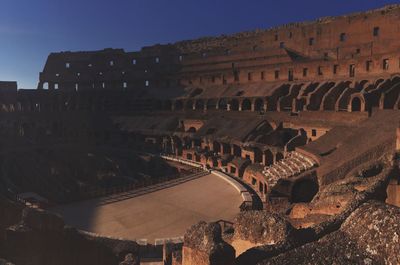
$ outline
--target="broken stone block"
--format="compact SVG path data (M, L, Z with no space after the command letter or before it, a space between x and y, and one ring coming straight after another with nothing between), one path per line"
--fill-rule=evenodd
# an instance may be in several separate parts
M211 223L201 222L192 226L186 233L184 237L183 256L183 264L188 265L233 265L235 258L235 252L234 248L222 239L222 231L221 226L217 223Z

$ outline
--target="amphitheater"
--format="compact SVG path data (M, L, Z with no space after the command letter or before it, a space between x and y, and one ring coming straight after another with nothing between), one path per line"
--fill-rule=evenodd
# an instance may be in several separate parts
M400 4L365 12L284 25L274 28L144 47L140 51L128 52L121 49L50 53L40 75L37 89L17 89L17 82L0 82L0 214L0 264L33 265L65 265L69 264L124 265L152 264L177 265L352 264L400 264L400 174L399 170L400 130Z

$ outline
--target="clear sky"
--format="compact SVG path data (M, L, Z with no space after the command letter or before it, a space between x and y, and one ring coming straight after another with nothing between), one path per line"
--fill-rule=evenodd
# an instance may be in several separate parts
M123 48L127 51L139 50L142 46L160 43L166 43L199 37L233 33L240 31L267 28L285 23L309 20L324 16L331 16L380 7L386 4L400 3L400 1L372 0L0 0L0 80L17 80L20 88L36 88L39 74L49 53L61 51L96 50L110 47L115 48Z

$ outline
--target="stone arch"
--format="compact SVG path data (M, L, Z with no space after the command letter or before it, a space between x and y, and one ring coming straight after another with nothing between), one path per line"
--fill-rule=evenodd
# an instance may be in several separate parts
M227 104L228 106L227 101L225 98L220 98L222 99L219 99L217 104L218 108L218 109L223 110L227 110Z
M186 131L190 133L195 133L197 131L195 127L191 127Z
M241 104L241 110L244 111L250 111L251 109L251 105L252 105L250 100L246 98L244 99L243 100Z
M238 111L239 109L239 101L236 99L231 99L230 104L230 110L233 111Z
M357 111L361 111L361 101L359 97L355 97L352 99L351 106L351 110L352 112Z
M283 153L279 152L278 151L275 155L275 162L277 162L284 159L284 157Z
M240 147L241 146L239 146L235 144L233 144L232 147L232 152L234 156L241 157L242 151Z
M260 98L256 98L258 99L255 99L254 104L254 110L256 111L260 111L264 110L264 100Z
M365 111L365 100L363 96L361 95L352 95L350 99L350 102L348 108L349 112L356 112Z
M269 150L265 150L263 156L264 154L264 165L268 166L273 164L274 160L274 156L271 150L267 149Z
M187 100L185 104L185 110L193 110L194 103L193 100L189 99L191 100Z
M181 146L182 146L182 139L177 136L172 136L171 139L176 145Z
M184 147L188 149L191 148L192 144L192 142L191 138L187 137L189 136L184 136L186 137L183 137L182 142Z
M400 75L396 75L398 74L394 75L391 79L391 80L393 83L397 83L400 82Z
M206 102L207 110L214 110L216 109L218 104L218 100L214 99L208 99Z
M165 136L163 137L162 138L161 144L162 143L161 149L162 147L162 152L168 154L169 154L173 153L173 149L174 149L172 145L172 137L170 136Z
M203 110L205 105L204 100L200 99L199 99L195 101L195 109L198 110Z
M231 148L230 144L226 143L222 143L224 142L220 143L221 145L221 154L231 154Z
M216 141L213 141L213 151L219 154L223 153L222 152L222 148L221 150L222 147L220 143Z
M291 193L291 197L290 199L291 203L297 203L304 202L302 203L311 202L314 197L317 193L319 189L318 181L314 179L301 179L294 184Z
M181 156L182 154L182 150L183 144L182 139L177 136L172 136L171 141L173 152L176 156L177 155Z
M254 163L262 163L263 161L263 154L261 150L262 149L260 149L256 147L254 149Z

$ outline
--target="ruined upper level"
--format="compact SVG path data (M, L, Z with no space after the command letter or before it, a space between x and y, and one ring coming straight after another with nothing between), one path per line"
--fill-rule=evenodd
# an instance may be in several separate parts
M301 81L352 78L358 78L387 75L400 72L400 41L397 37L400 33L400 5L393 5L370 11L343 16L322 18L312 22L294 23L270 29L239 33L225 36L200 38L196 40L182 41L173 44L157 45L142 48L139 52L126 52L121 49L108 49L90 52L63 52L50 54L40 78L38 88L70 90L95 89L118 89L122 90L156 88L164 90L170 88L194 86L223 86L231 84L243 84L256 82L273 83L287 81Z

